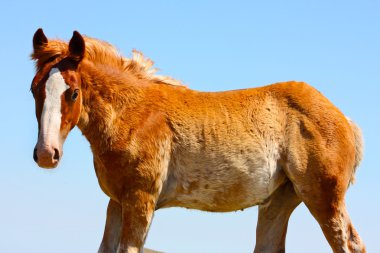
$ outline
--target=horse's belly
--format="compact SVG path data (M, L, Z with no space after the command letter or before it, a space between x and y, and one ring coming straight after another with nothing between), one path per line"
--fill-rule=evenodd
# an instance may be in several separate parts
M177 206L208 211L223 212L238 210L259 204L266 200L270 195L285 179L285 174L277 165L277 161L270 161L265 157L254 157L251 159L246 159L220 162L219 164L214 162L207 163L186 163L186 168L182 171L169 175L167 185L160 197L158 204L158 208L162 207Z

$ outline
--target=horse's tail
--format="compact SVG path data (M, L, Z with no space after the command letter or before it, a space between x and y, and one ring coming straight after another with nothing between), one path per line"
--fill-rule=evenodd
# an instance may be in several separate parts
M355 147L355 162L354 166L350 180L350 184L353 184L355 181L355 173L363 157L364 150L363 139L362 133L361 130L356 123L351 120L350 118L346 117L350 125L354 135Z

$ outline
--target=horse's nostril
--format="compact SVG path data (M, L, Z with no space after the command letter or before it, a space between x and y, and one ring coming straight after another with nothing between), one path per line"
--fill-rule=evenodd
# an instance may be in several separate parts
M33 154L33 158L36 163L38 162L37 149L38 148L35 148Z
M59 161L60 157L60 155L58 149L54 149L54 157L52 158L56 161Z

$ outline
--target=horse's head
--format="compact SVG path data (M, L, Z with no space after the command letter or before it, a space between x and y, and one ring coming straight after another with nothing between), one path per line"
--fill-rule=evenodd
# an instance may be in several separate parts
M78 32L74 32L69 44L54 53L52 48L42 29L38 29L34 35L33 40L33 47L34 51L32 55L33 59L37 60L37 69L36 74L32 82L31 90L35 100L36 117L38 122L38 141L34 149L33 158L40 167L47 168L55 168L58 164L62 155L63 144L70 130L78 123L80 115L82 101L81 86L81 78L78 71L78 67L85 53L85 43L83 38Z

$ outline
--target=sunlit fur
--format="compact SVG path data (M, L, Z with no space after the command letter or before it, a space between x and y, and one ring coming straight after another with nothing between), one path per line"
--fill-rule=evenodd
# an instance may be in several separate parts
M303 201L321 227L334 252L365 252L365 247L353 226L346 210L344 196L362 157L362 138L359 128L349 120L322 94L307 84L300 82L284 82L258 88L220 92L202 92L191 90L172 78L156 75L151 61L138 52L134 52L132 58L122 57L110 44L74 33L69 46L66 42L55 40L47 41L40 29L35 36L32 58L36 60L37 72L32 88L35 94L37 108L44 100L38 93L38 86L44 85L42 76L52 67L58 67L71 89L75 86L80 89L80 100L73 105L80 109L62 111L62 117L71 117L90 143L94 158L95 169L101 188L110 198L104 235L99 252L141 252L155 209L176 206L218 212L235 211L259 204L259 214L255 252L284 252L288 220L292 212Z

